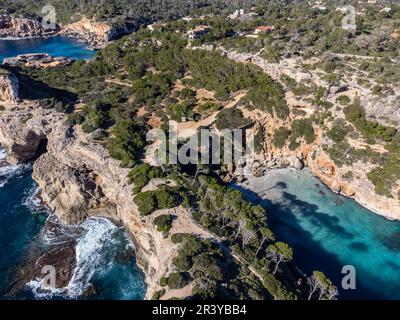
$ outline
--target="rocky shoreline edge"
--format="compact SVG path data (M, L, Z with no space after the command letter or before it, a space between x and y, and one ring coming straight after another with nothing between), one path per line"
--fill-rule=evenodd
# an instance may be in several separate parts
M45 30L39 21L31 19L8 16L0 16L0 40L10 40L15 41L24 39L47 38L58 36L65 36L87 44L87 50L96 50L103 49L111 41L119 36L119 35L128 33L134 30L127 30L130 28L124 28L121 30L106 22L99 22L94 20L88 19L84 17L79 21L65 25L56 26L56 30Z
M79 224L89 217L103 217L109 219L118 226L124 226L127 233L134 244L137 264L145 274L147 289L146 299L150 299L156 291L160 290L159 280L168 272L173 258L178 254L178 247L156 230L152 220L158 215L166 214L168 210L158 210L150 217L142 217L133 201L130 185L126 179L129 169L121 168L118 162L110 158L105 148L92 139L90 135L83 133L79 128L71 128L65 124L65 115L52 110L41 109L35 105L31 108L19 107L15 109L3 111L0 117L0 143L7 151L7 160L14 164L34 161L32 178L37 182L41 191L40 197L43 203L65 224ZM213 235L196 224L188 210L180 207L168 211L176 216L177 225L171 231L180 232L189 231L202 237L212 239ZM273 166L265 162L263 170L288 166L300 170L306 165L317 178L313 163L309 163L307 159L291 158L289 165L278 162ZM345 195L332 187L321 179L332 191ZM174 296L174 292L168 293L164 297ZM26 119L29 113L29 120L25 122L20 119ZM361 204L355 197L347 195Z
M169 238L165 238L153 223L153 219L159 215L166 214L166 210L159 210L150 217L142 217L133 201L131 186L127 180L129 169L121 168L119 162L110 158L106 149L78 128L71 128L65 124L65 115L52 110L47 110L34 106L30 109L23 106L1 112L0 120L0 143L7 152L7 161L13 164L34 162L32 176L41 190L41 197L50 210L55 213L62 223L76 225L91 217L104 217L119 225L124 226L135 247L137 263L145 275L147 286L146 299L151 299L154 293L161 289L159 281L172 266L172 259L178 255L179 246ZM187 231L205 238L212 238L211 234L196 225L187 209L180 207L168 210L177 217L172 232ZM27 121L22 121L29 114L31 115Z

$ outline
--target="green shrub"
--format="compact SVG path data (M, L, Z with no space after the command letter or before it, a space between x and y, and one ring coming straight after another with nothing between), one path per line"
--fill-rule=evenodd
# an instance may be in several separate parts
M336 100L339 104L344 105L348 105L351 101L349 97L345 95L340 95L342 96L339 96Z
M289 150L293 150L297 149L300 145L298 141L299 138L304 138L304 139L308 144L312 143L315 139L315 133L310 119L297 119L292 122L291 135L290 133L289 139L290 143L289 144Z
M272 296L273 296L275 300L291 300L295 299L295 297L292 293L288 292L281 282L274 276L270 273L266 273L263 277L263 285Z
M276 129L274 136L272 140L273 145L278 148L283 148L285 145L288 138L290 134L290 132L287 128L283 127Z
M211 255L207 252L203 252L193 258L193 265L191 271L198 276L203 276L210 277L216 280L220 281L224 279L224 275L222 270L218 263L216 257Z
M209 115L209 114L222 109L222 105L218 103L214 102L205 102L197 107L197 111L203 116Z
M339 122L334 124L330 131L328 131L327 136L335 142L338 143L342 142L351 131L351 127L346 125L345 123Z
M172 225L173 219L171 215L160 215L153 220L154 225L156 225L159 232L167 232L171 229Z
M181 233L176 233L171 236L172 243L173 242L175 244L181 243L188 235L189 234Z
M179 97L182 99L192 99L196 97L196 92L189 88L185 88L180 91L179 92Z
M189 274L181 272L176 272L170 274L167 281L167 284L170 289L179 289L184 287L188 284L190 283L190 278Z
M167 286L167 282L168 278L164 276L162 278L161 276L160 282L160 286L163 287Z
M174 189L170 188L164 186L164 187L157 189L159 190L149 191L137 194L134 198L134 201L138 207L141 214L144 215L148 215L155 211L159 209L167 209L175 207L179 205L181 201L181 197L179 195Z
M156 167L153 167L146 163L144 163L134 167L130 172L128 176L130 183L134 185L133 189L133 193L136 194L142 190L150 181L150 180L154 178L158 178L162 176L162 173L160 169Z
M182 102L177 104L169 105L166 110L171 119L178 122L182 122L183 118L186 118L186 120L193 120L194 118L193 108L195 107L196 101L194 100L186 100Z
M142 149L145 145L145 136L142 128L140 127L131 120L123 120L125 121L118 122L113 128L111 132L111 136L108 140L108 150L111 157L121 161L121 166L124 167L134 166L136 158Z
M85 106L82 111L84 115L85 119L82 124L82 128L85 133L90 133L97 129L102 127L107 119L107 112L110 106L97 101Z
M242 112L239 110L235 108L229 108L221 111L218 115L216 122L216 126L219 130L226 129L234 129L242 127L247 125L251 123L251 120L244 118Z
M345 109L345 113L346 119L356 127L363 135L366 139L374 143L376 139L382 140L388 142L392 141L393 138L397 132L396 128L384 126L376 122L370 121L366 119L365 113L361 106L359 99L355 99L354 103Z
M79 112L75 113L72 113L67 116L66 124L70 126L72 126L82 124L85 119L85 117Z
M165 289L161 289L163 290L155 291L152 297L152 300L159 300L163 295L164 297L165 291L166 293Z

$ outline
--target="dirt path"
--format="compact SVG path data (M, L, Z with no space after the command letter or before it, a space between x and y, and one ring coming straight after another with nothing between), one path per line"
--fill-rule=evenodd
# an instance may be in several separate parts
M220 111L216 111L206 118L201 120L197 122L193 121L189 121L181 123L178 123L178 137L181 138L188 138L193 135L196 134L197 130L201 127L207 127L211 125L216 119ZM224 104L224 109L232 108L232 107L236 106L239 101L244 97L246 93L242 92L240 92L234 97L232 101L229 101L225 106Z
M132 84L123 82L115 79L105 79L105 82L110 83L121 85L121 86L132 87Z

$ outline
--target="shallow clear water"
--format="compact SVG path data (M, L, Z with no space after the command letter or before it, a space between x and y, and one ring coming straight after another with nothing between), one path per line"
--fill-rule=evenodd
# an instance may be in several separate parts
M63 290L55 290L51 293L41 294L36 290L40 282L34 281L29 283L27 289L17 296L18 299L104 299L143 300L145 295L146 287L143 273L136 264L135 258L132 253L133 247L123 229L116 226L106 219L102 218L92 218L87 220L80 226L69 228L60 227L61 232L55 235L47 231L44 227L46 221L49 217L49 213L35 201L35 193L37 189L31 177L31 166L10 166L1 161L5 154L0 148L0 291L0 299L4 299L12 278L11 272L16 268L24 263L26 255L33 244L49 245L67 237L75 237L77 242L76 249L77 266L73 276L67 288ZM82 295L91 286L93 294L86 296Z
M47 53L52 56L57 57L63 56L78 59L90 59L95 55L95 51L86 49L86 44L71 38L59 36L47 38L37 38L13 40L0 40L0 62L1 64L4 58L13 57L21 54L32 53Z
M288 243L294 248L295 263L305 272L309 274L314 270L320 270L326 273L335 283L339 287L341 298L352 299L400 299L400 221L390 221L358 205L355 201L335 194L314 177L306 170L299 172L286 169L273 171L263 178L256 178L249 183L244 183L237 187L244 191L249 200L257 201L267 209L269 222L278 239ZM356 268L357 276L357 290L341 290L342 269L343 265L351 265Z

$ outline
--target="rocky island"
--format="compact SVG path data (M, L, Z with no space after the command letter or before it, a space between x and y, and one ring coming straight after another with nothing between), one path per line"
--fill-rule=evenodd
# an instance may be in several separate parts
M74 59L63 57L53 57L46 53L35 53L31 54L27 54L19 55L15 57L3 59L3 64L5 65L16 66L20 66L40 68L44 68L69 65L73 63Z

